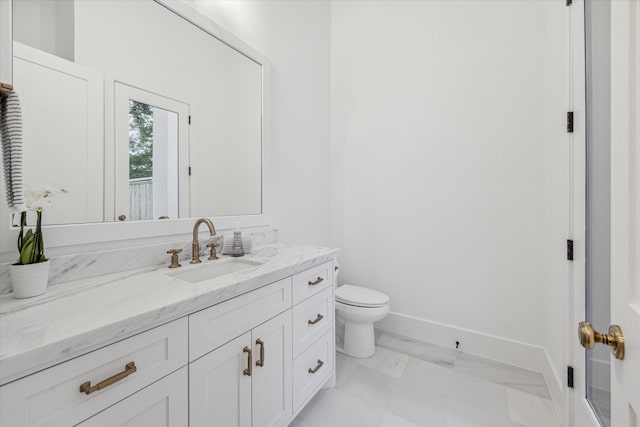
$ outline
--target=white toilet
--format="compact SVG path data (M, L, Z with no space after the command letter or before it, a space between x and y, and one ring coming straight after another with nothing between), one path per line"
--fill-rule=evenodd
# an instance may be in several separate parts
M383 293L374 290L347 284L336 289L335 296L336 316L345 326L343 352L350 356L361 358L371 357L375 352L374 322L382 320L390 311L389 297Z

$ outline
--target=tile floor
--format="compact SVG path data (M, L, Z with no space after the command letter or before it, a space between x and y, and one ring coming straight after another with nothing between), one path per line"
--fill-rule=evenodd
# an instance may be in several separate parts
M369 359L354 359L338 353L336 362L337 374L337 388L321 390L292 423L289 427L418 427L560 427L545 381L541 374L426 343L419 342L385 333L378 335L376 355Z

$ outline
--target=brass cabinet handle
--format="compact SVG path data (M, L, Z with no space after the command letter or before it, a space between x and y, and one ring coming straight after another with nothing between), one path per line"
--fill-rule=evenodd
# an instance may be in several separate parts
M257 339L256 342L256 344L260 346L260 358L257 362L256 360L256 366L264 367L264 343L261 339Z
M612 325L609 327L608 334L601 334L595 330L589 322L584 321L579 323L578 335L581 345L586 349L592 349L595 345L596 342L610 346L612 353L616 359L623 360L625 347L624 344L624 337L621 329L619 325Z
M252 350L246 346L245 346L243 350L243 353L248 353L248 363L247 368L243 370L243 375L247 376L251 376L252 374Z
M124 371L119 373L100 382L92 387L90 381L84 383L79 387L80 392L83 392L88 395L94 392L105 388L123 379L136 372L137 368L134 361L133 361L126 364Z
M118 220L121 221L125 221L127 217L126 216L125 214L122 214L118 216Z
M324 280L322 277L318 277L315 281L310 281L309 280L308 285L312 286L316 285L320 283Z
M314 374L324 365L324 362L318 358L317 365L314 369L309 368L307 373Z
M308 323L309 325L313 325L317 323L325 317L319 313L318 312L316 319L312 321L313 320L308 320Z

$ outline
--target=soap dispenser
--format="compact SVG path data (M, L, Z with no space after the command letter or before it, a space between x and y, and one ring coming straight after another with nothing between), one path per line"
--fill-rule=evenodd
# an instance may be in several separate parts
M234 233L231 254L232 257L240 257L244 255L244 250L242 242L242 238L240 230L235 230Z

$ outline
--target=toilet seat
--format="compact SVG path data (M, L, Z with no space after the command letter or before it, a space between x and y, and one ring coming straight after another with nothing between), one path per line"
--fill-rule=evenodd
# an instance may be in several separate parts
M357 307L374 308L382 307L389 303L389 297L383 293L370 289L352 285L345 284L335 290L335 298L337 302Z

